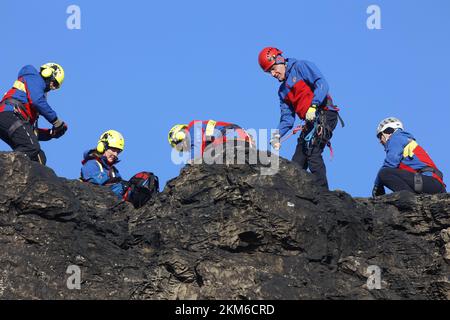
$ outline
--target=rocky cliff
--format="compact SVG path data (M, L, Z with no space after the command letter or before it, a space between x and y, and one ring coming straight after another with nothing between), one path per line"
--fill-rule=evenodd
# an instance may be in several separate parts
M210 166L206 165L185 167L177 178L168 182L163 191L143 208L136 210L128 203L119 204L109 189L57 177L51 169L29 161L21 154L0 152L0 299L319 299L450 299L450 198L448 194L433 196L418 196L408 193L398 193L374 199L354 199L343 191L326 192L315 187L309 174L281 158L279 173L273 175L261 175L257 165Z

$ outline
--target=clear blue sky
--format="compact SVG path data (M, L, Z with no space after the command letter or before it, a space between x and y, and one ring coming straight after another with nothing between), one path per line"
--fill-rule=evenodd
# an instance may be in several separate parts
M337 128L334 139L335 158L331 162L328 151L324 152L331 189L343 189L355 196L369 196L374 178L384 158L384 151L373 135L378 122L388 116L396 116L403 120L407 130L415 135L447 177L450 177L448 130L450 123L450 62L450 2L446 0L414 1L406 0L388 0L244 1L231 0L223 1L115 1L59 0L21 1L1 0L0 7L2 15L0 73L0 93L10 88L20 68L28 63L37 66L49 61L59 62L66 69L66 80L62 89L49 95L49 102L58 114L70 126L67 135L60 139L42 143L49 164L60 177L78 178L83 151L95 146L101 133L109 129L121 131L126 139L126 148L118 167L125 179L142 170L155 171L163 183L179 174L180 167L172 164L166 132L175 124L197 119L212 119L233 122L248 128L275 128L279 121L278 83L258 69L257 56L262 47L272 45L284 50L286 56L310 60L317 64L330 84L332 94L347 125L345 129ZM371 3L381 7L382 30L368 30L366 9ZM81 30L68 30L66 9L73 3L81 8ZM291 159L297 140L293 138L282 147L281 156ZM11 150L4 143L0 143L0 150ZM40 127L49 125L41 118Z

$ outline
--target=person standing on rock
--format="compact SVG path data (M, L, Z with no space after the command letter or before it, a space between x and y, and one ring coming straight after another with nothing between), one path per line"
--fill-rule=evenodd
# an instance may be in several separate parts
M273 135L270 141L273 148L278 151L282 145L280 139L288 133L294 126L296 113L301 120L306 121L301 134L292 160L298 164L305 170L309 169L315 175L318 185L328 189L328 184L325 165L322 156L323 150L327 145L331 148L330 140L339 118L338 110L329 94L329 85L320 71L312 62L290 58L284 58L281 50L273 47L266 47L259 54L259 63L264 72L269 73L281 83L278 93L280 100L281 115L278 127L279 133Z
M402 122L396 118L390 117L381 121L377 128L376 134L380 142L385 147L386 157L383 166L377 175L372 194L373 197L384 195L386 187L395 192L406 190L411 192L431 194L446 193L446 187L443 180L443 175L429 156L421 146L419 146L414 137L409 133L405 131Z
M81 175L80 180L98 185L107 186L116 194L118 198L131 203L137 208L141 207L150 199L153 194L159 192L159 181L157 176L150 172L141 172L137 174L129 181L123 180L118 170L115 166L119 161L119 155L124 149L125 142L122 134L114 130L108 130L101 135L96 148L86 151L82 162Z
M15 151L25 153L31 160L36 161L44 165L46 164L46 156L40 146L39 141L48 141L52 139L57 139L64 135L68 128L64 122L58 118L56 113L50 106L47 101L47 92L58 89L62 85L65 76L63 68L59 64L53 63L47 63L42 66L39 72L35 67L28 65L19 70L18 79L13 86L4 96L0 102L0 138L10 146ZM38 118L41 114L47 121L54 126L50 129L44 129L38 128Z
M190 163L194 162L194 159L201 159L203 156L206 148L211 145L217 146L231 140L247 142L252 145L253 141L250 135L243 129L239 126L231 123L211 120L202 121L200 120L195 120L187 124L182 124L176 125L169 131L168 140L171 147L181 152L190 152Z

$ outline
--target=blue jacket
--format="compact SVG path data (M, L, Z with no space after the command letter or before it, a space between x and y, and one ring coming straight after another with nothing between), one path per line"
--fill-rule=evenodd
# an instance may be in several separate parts
M31 65L27 65L21 69L18 75L18 80L14 85L4 96L2 100L3 101L9 98L13 98L23 103L25 107L25 118L29 118L29 122L34 126L40 114L50 123L54 123L57 118L57 114L50 106L47 101L47 97L46 84L44 80L37 69ZM7 103L5 104L0 104L0 112L5 111L14 111L13 106Z
M312 62L287 58L286 79L280 86L279 93L281 114L278 128L282 137L290 130L294 127L296 113L303 121L310 106L314 104L318 106L324 106L328 97L329 85L320 71ZM336 111L338 110L331 104L329 108Z
M109 164L105 157L101 157L99 158L93 155L92 150L84 152L84 159L82 162L83 165L81 169L81 178L83 181L92 183L98 185L108 185L111 189L119 198L123 197L125 191L124 187L122 183L108 183L111 179L116 178L121 178L120 174L115 166Z
M385 145L386 158L381 169L386 168L397 168L411 172L416 173L417 171L426 167L437 169L435 164L430 157L422 147L418 145L413 135L398 128L391 136ZM424 172L423 175L432 176L443 184L445 184L440 177L434 173L430 172ZM376 187L380 185L378 174L375 183Z

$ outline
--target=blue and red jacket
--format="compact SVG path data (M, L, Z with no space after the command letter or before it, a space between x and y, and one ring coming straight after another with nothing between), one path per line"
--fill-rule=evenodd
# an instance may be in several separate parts
M418 145L415 139L411 134L400 129L397 129L391 136L385 145L386 157L383 165L381 169L386 168L396 168L410 172L416 173L420 170L428 167L437 170L439 169L437 167L430 157L422 147ZM445 186L443 179L434 172L422 172L423 175L431 176L440 182L441 184ZM378 176L375 182L376 187L380 185Z
M114 164L117 164L119 161L113 164L109 164L105 156L99 157L91 150L84 152L84 159L82 162L83 165L81 169L81 180L83 181L92 183L98 185L109 185L110 188L121 200L124 194L125 189L123 184L119 182L113 183L109 182L113 179L117 180L120 179L121 181L121 176L118 171Z
M18 75L18 79L10 90L5 94L0 103L0 112L9 111L14 111L14 106L7 102L5 103L6 100L12 98L21 102L24 106L24 110L19 110L23 117L23 118L28 120L33 127L35 125L40 114L50 123L54 123L57 119L57 114L50 106L47 101L47 85L37 69L31 65L27 65L21 69Z
M237 140L250 141L250 136L243 129L236 125L231 123L211 120L203 121L199 120L191 121L186 129L190 137L191 155L191 159L195 159L203 156L205 148L212 143L215 145L221 144L229 140Z
M313 104L329 110L338 111L338 109L333 105L331 97L328 95L329 89L329 85L320 71L312 62L288 58L286 66L286 80L280 85L279 92L281 114L280 121L278 128L281 136L284 136L287 132L293 128L295 121L295 113L304 121L307 111Z

